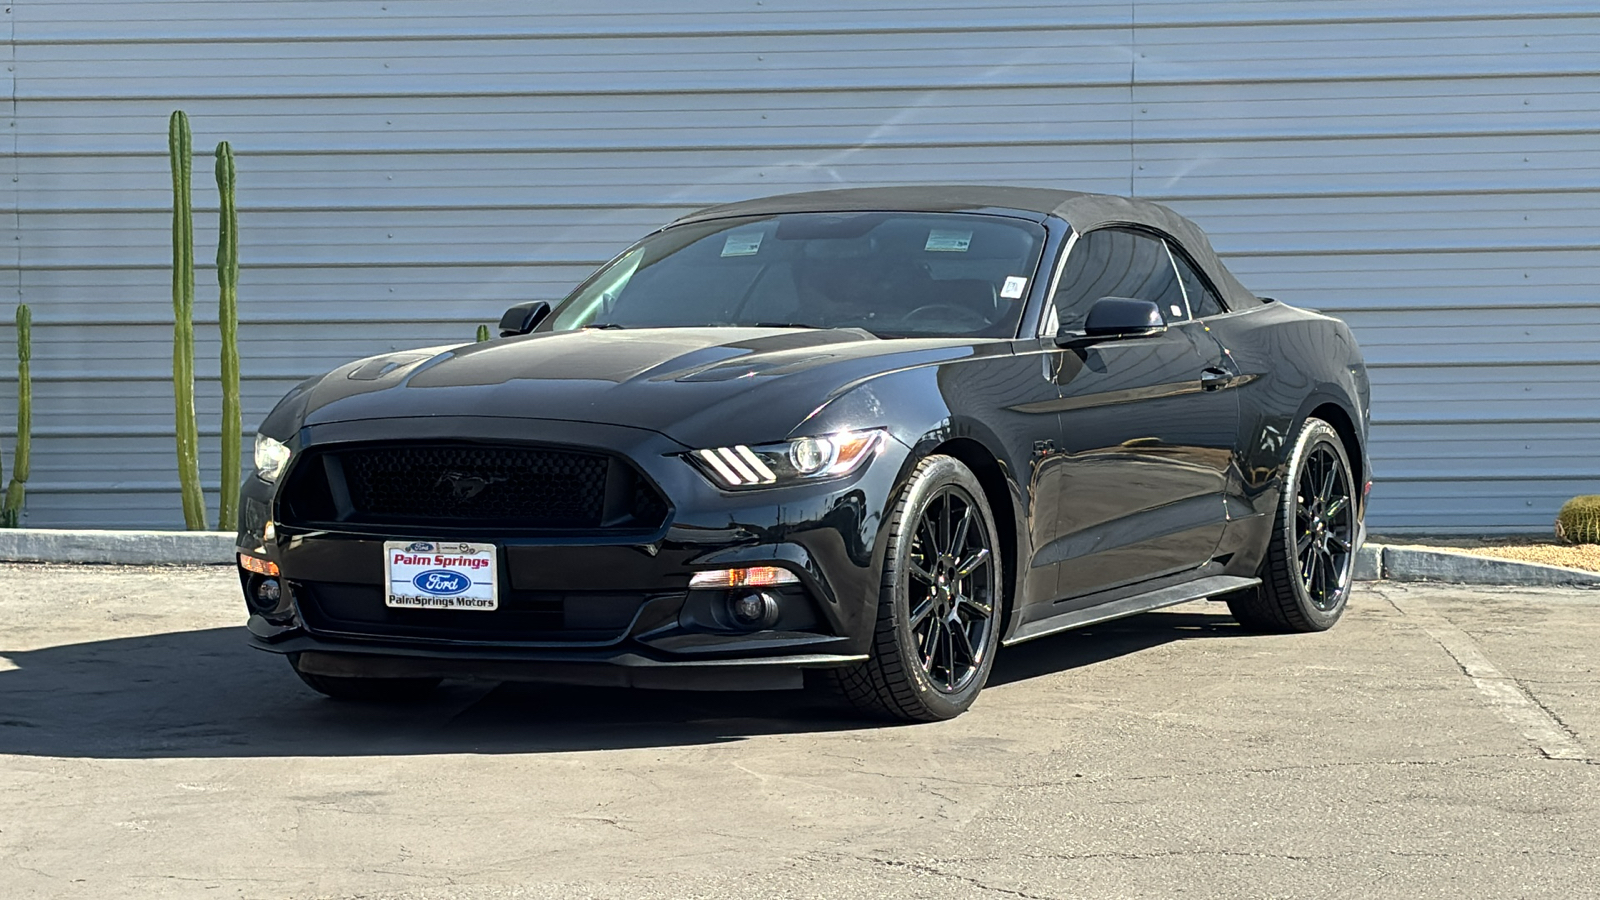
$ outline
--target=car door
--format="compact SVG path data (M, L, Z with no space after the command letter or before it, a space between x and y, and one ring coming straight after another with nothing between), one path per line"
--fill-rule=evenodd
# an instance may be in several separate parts
M1218 545L1226 520L1223 500L1239 416L1236 391L1222 389L1231 382L1232 364L1202 323L1193 319L1168 247L1159 235L1128 228L1108 228L1084 234L1072 247L1053 299L1056 324L1077 331L1095 300L1108 295L1155 301L1169 323L1165 333L1092 344L1067 355L1058 374L1063 439L1059 447L1061 477L1056 536L1042 551L1059 569L1057 613L1094 602L1090 594L1204 565Z

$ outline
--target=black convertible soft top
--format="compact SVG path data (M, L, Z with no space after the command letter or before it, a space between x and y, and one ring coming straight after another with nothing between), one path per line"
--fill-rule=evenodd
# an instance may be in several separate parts
M1018 215L1038 221L1052 215L1069 223L1078 234L1109 225L1132 225L1150 228L1174 237L1212 278L1231 310L1258 306L1263 302L1245 287L1224 266L1201 229L1185 217L1158 203L1118 196L1041 188L969 185L920 185L879 188L856 188L795 193L714 206L681 217L673 224L729 217L804 212L904 211L911 212L964 212Z

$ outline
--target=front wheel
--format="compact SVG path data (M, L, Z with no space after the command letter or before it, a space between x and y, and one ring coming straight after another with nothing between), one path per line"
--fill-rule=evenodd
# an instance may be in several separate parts
M908 721L936 721L955 717L970 707L988 679L1000 637L1003 573L993 516L977 478L958 459L936 455L923 460L913 472L888 518L889 535L871 655L866 662L833 672L838 688L860 708Z
M1352 469L1342 441L1332 425L1312 417L1304 423L1294 445L1266 557L1260 570L1261 586L1227 599L1230 610L1239 623L1255 630L1275 632L1316 632L1331 628L1343 614L1350 590L1359 528L1358 508Z

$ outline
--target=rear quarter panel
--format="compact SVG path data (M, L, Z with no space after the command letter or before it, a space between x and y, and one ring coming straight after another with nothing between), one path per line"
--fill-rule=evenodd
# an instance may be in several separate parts
M1244 378L1240 391L1240 421L1235 463L1228 490L1230 524L1219 553L1235 552L1234 571L1253 572L1264 552L1276 512L1294 438L1305 419L1317 408L1332 405L1342 412L1346 421L1332 424L1349 430L1356 446L1351 456L1358 486L1371 476L1366 450L1370 413L1369 385L1359 347L1345 323L1332 317L1274 302L1249 310L1207 319L1208 332L1223 345Z

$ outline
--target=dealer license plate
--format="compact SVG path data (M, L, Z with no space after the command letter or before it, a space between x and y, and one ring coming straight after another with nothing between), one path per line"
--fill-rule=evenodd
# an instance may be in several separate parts
M493 544L456 542L390 541L385 543L387 583L385 604L390 607L435 609L492 611L498 608L496 548Z

